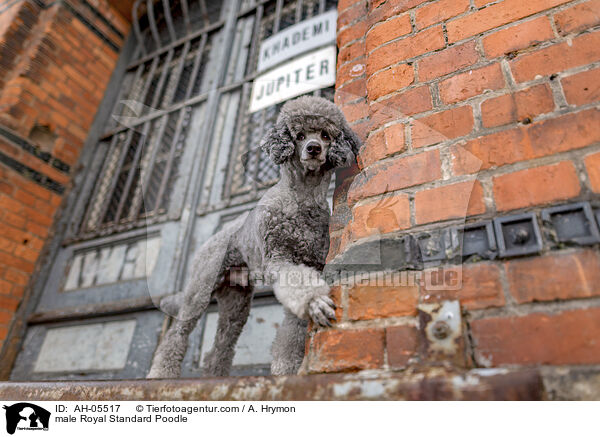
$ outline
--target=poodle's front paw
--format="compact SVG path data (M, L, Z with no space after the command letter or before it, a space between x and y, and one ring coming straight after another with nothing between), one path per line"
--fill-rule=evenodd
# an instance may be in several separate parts
M325 296L319 296L312 299L309 303L308 307L308 311L309 315L314 323L321 326L332 326L330 320L337 320L335 314L335 304L329 297Z

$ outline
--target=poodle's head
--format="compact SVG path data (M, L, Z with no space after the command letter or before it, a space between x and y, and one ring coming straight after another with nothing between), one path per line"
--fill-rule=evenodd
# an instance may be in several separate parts
M342 112L331 102L323 98L310 96L304 96L286 103L282 108L275 125L268 131L261 143L262 148L275 164L298 163L307 171L328 170L338 167L346 167L353 164L361 142L349 126Z

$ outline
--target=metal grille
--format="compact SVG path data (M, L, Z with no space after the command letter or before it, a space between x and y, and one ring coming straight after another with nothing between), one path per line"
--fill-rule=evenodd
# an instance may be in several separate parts
M192 108L206 100L207 85L205 80L208 60L213 42L224 22L220 20L221 2L206 2L202 0L148 1L139 0L134 4L135 30L138 40L138 48L133 60L128 67L112 118L98 147L106 150L104 161L80 228L80 236L90 236L123 230L133 226L163 217L167 211L173 186L177 178L179 166L189 125Z
M283 102L251 114L247 112L251 91L250 83L257 75L256 69L258 61L260 43L265 39L282 30L307 18L336 8L338 2L330 0L296 0L290 1L278 0L261 3L256 9L255 14L256 31L253 36L250 52L246 65L242 104L238 116L238 134L239 141L231 160L224 194L226 198L249 192L271 185L276 182L279 176L279 168L258 148L259 142L264 134L275 122ZM333 101L334 87L314 92L315 95L321 95Z
M227 167L223 198L230 198L271 185L278 179L279 170L258 148L259 139L275 122L281 103L252 114L247 113L252 82L257 75L256 69L260 41L304 19L337 7L334 0L240 0L233 16L236 37L232 47L226 51L221 49L228 12L222 10L223 1L189 0L137 0L133 8L134 30L138 43L133 59L128 66L112 117L98 146L103 161L79 226L79 238L90 238L164 220L169 216L171 196L176 183L194 108L207 103L212 89L220 96L241 94L239 108L230 129L235 139ZM220 120L207 114L202 129L211 133ZM212 59L224 58L226 67L222 74L209 66L223 64ZM333 98L332 89L314 92Z

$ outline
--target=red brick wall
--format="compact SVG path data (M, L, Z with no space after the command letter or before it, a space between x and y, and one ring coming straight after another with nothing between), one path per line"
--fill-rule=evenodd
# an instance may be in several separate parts
M431 0L340 0L338 36L339 56L336 100L365 141L359 157L359 167L350 172L335 193L329 260L332 264L363 243L383 238L434 230L524 212L538 213L545 207L580 201L594 201L600 191L600 0ZM543 251L529 256L475 261L446 267L446 274L456 273L463 280L459 290L435 290L419 280L403 285L343 285L334 287L338 321L333 328L313 330L308 341L308 372L348 371L369 368L399 369L411 363L426 363L417 305L447 299L459 299L463 318L463 364L468 366L600 364L600 258L597 244L583 247L550 246L546 235Z
M104 0L91 1L90 5L96 8L98 15L80 2L73 2L75 11L58 2L44 9L33 2L0 0L0 115L0 350L4 343L31 276L49 235L54 217L73 173L79 155L117 60L119 50L130 25Z

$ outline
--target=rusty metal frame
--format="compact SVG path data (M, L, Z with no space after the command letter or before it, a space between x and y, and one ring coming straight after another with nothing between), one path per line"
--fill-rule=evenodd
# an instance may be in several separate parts
M135 400L158 401L244 401L371 400L544 400L548 398L541 373L536 369L473 369L469 371L450 371L440 367L417 372L397 372L373 371L367 376L359 374L323 374L299 376L222 378L147 380L45 382L24 382L0 383L0 398L10 401L131 401Z

